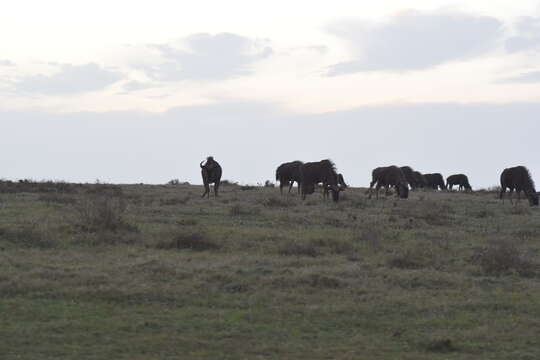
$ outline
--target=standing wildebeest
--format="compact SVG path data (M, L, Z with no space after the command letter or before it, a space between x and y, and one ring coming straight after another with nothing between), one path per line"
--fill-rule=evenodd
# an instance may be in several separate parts
M338 185L341 190L340 191L344 190L349 186L345 183L343 175L340 173L338 175ZM323 184L324 189L323 192L323 198L327 198L329 195L329 188Z
M423 188L427 186L427 182L425 178L421 173L417 171L413 171L413 175L416 187L419 188Z
M523 191L527 197L531 206L539 206L539 197L536 192L534 182L531 177L530 173L526 167L522 166L516 166L518 167L508 168L503 171L500 178L501 184L500 199L503 199L503 196L507 188L510 189L510 200L512 203L512 194L515 189L518 196L518 202L520 199L520 192Z
M389 187L394 186L396 189L397 194L400 198L404 199L408 198L409 192L409 185L405 176L400 168L396 166L389 166L387 167L381 167L377 168L372 171L372 181L370 184L369 194L369 198L373 197L372 196L372 188L376 183L376 196L377 200L380 187L386 187L386 193L388 195Z
M202 177L205 190L202 196L203 198L206 194L209 198L210 194L210 184L213 183L214 185L214 191L216 198L218 195L218 191L222 174L222 169L218 162L214 160L212 156L206 158L206 162L203 166L203 160L200 164Z
M442 190L446 189L445 183L442 174L438 173L434 173L432 174L425 174L424 176L425 178L427 183L427 187L436 190L439 188Z
M332 197L335 202L339 201L339 193L342 189L338 184L338 175L334 163L328 159L317 162L312 162L301 164L300 171L301 178L300 182L302 198L304 200L307 194L311 194L314 193L316 184L323 183L323 187L331 191L332 193Z
M404 175L412 190L414 190L419 187L419 183L418 185L414 174L414 170L409 166L402 166L404 167L400 167L400 168Z
M452 191L454 185L459 185L459 189L460 191L464 189L469 191L473 191L469 183L468 177L466 175L462 174L457 174L455 175L449 176L447 179L447 183L446 188L451 191Z
M276 170L276 181L280 181L280 192L282 195L282 190L284 186L289 185L289 194L295 181L297 182L298 186L298 192L300 192L300 166L304 163L300 161L294 161L292 162L284 163L279 166Z

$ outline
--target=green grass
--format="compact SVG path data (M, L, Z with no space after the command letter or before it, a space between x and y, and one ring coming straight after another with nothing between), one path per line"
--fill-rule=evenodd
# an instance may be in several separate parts
M2 359L437 359L540 359L540 212L523 202L516 207L499 202L495 193L455 193L413 192L406 202L392 197L368 200L363 189L347 189L340 204L323 201L320 191L303 202L295 195L279 197L279 189L258 187L248 190L236 185L223 186L220 199L201 199L202 187L183 185L153 186L137 185L115 186L107 185L57 186L0 187L0 240L0 352Z

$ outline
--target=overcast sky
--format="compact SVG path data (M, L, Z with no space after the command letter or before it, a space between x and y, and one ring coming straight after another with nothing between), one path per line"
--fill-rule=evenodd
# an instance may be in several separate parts
M314 161L330 157L353 186L368 186L372 167L384 165L409 165L423 172L468 173L473 187L496 185L502 168L525 164L540 179L537 145L540 133L540 0L471 0L466 1L416 0L385 0L374 2L344 1L274 1L265 3L250 1L91 1L19 1L4 5L0 17L0 179L58 179L83 182L164 183L173 178L200 184L199 162L211 154L224 166L224 178L250 184L273 178L275 169L282 162L295 160Z

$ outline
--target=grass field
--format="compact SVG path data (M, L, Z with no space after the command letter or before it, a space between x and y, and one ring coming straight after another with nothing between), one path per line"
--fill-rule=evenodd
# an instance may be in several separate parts
M0 183L0 359L540 359L540 211L523 201L517 206L500 202L494 192L458 193L417 191L404 201L392 197L368 200L363 189L348 189L338 204L323 200L320 191L302 202L297 195L281 197L277 188L223 186L220 198L201 199L202 187L185 185L80 185L56 183L24 184Z

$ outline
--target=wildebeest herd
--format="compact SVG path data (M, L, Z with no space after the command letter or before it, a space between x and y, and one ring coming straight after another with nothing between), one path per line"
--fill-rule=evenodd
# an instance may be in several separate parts
M441 173L429 173L423 174L414 170L409 166L399 167L395 166L377 167L372 172L372 179L368 192L371 199L374 187L378 199L380 188L384 187L387 196L392 188L400 199L408 199L409 191L423 188L437 190L448 190L452 191L454 186L458 186L458 191L473 191L468 178L465 174L458 174L447 177L446 183ZM314 193L317 186L322 183L323 195L325 199L331 192L333 201L338 202L340 192L347 188L343 175L337 172L335 164L328 159L315 162L294 161L281 164L276 170L275 177L280 184L280 192L283 196L283 188L287 186L289 194L295 182L303 200L310 194ZM539 197L529 171L526 167L520 166L506 169L501 173L500 182L501 187L499 198L503 199L507 189L510 190L510 199L512 203L512 194L516 190L519 202L522 190L532 206L539 206ZM222 174L222 169L218 162L210 155L206 160L200 163L202 177L205 190L202 197L210 195L210 184L214 184L214 193L217 198Z

